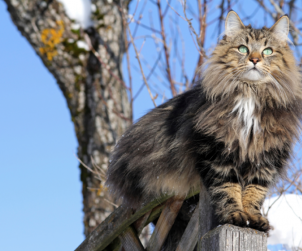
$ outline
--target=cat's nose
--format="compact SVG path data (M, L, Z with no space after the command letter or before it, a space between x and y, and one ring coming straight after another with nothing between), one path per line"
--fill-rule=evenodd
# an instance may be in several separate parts
M249 60L255 65L260 61L262 61L260 59L255 57L256 58L250 58Z

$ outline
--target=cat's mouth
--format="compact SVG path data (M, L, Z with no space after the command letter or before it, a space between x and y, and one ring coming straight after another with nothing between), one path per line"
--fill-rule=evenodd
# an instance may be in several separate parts
M264 76L260 70L255 67L253 67L249 69L242 75L242 78L245 80L254 81L258 81L264 78Z

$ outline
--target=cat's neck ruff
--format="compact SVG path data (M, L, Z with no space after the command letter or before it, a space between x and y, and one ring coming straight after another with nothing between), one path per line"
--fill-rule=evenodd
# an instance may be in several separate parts
M240 131L239 133L242 138L245 139L250 135L252 129L253 134L260 133L261 129L259 118L255 115L255 110L257 105L256 102L255 98L257 97L251 93L248 95L244 95L236 100L234 104L234 108L233 108L231 113L237 113L238 121L237 121L239 125L243 125L244 126L240 126ZM250 92L255 92L252 88Z

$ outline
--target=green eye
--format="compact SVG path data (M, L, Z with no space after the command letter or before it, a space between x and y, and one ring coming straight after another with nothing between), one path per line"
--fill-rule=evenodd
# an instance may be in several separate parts
M273 52L271 48L267 48L263 50L263 54L266 55L271 55Z
M242 45L238 48L239 52L247 54L245 53L248 53L248 48L245 46Z

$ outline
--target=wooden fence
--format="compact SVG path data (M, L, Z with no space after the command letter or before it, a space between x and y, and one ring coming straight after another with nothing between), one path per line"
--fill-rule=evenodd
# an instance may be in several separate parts
M162 197L151 200L146 200L135 212L130 208L126 208L122 206L118 208L88 236L76 250L77 251L143 251L159 251L167 236L183 203L184 199L180 199L167 195L163 195ZM197 244L197 251L267 251L267 238L266 234L249 228L242 228L231 225L225 225L219 226L215 220L206 189L202 186L200 191L194 191L188 195L186 199L191 197L199 193L200 198L199 202L181 239L175 251L192 251ZM145 249L138 236L145 226L157 219L158 219L151 237Z

